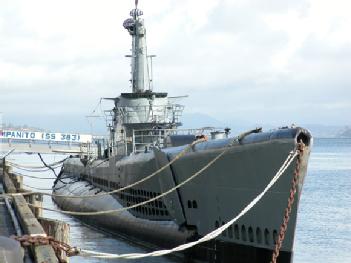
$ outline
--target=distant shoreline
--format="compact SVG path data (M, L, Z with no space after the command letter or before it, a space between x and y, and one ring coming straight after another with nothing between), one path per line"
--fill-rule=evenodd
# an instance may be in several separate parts
M351 137L342 137L338 136L332 137L327 137L321 136L323 137L318 136L316 137L312 137L315 139L351 139Z

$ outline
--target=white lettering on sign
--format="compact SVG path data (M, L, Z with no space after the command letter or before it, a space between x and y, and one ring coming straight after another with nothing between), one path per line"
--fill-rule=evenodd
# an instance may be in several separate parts
M52 133L42 132L26 131L4 130L0 130L0 139L4 139L5 138L9 139L30 140L53 141L58 142L70 142L87 143L91 143L92 141L92 135L77 134L71 133Z

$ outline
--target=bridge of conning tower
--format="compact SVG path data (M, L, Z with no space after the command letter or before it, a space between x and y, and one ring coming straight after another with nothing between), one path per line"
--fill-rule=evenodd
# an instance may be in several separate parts
M132 89L133 93L140 93L146 90L152 91L152 77L149 75L152 74L152 56L148 56L147 52L146 37L146 30L144 25L144 21L141 17L143 13L138 7L138 1L136 0L135 4L135 8L130 13L131 18L126 19L123 24L124 28L126 28L132 37L132 54L126 57L131 57L131 79Z
M125 20L123 25L132 37L132 54L127 56L131 58L131 80L132 92L128 93L123 93L116 98L108 98L114 100L115 104L113 110L107 112L109 123L111 151L112 155L123 155L131 153L135 147L133 147L133 141L135 144L137 139L133 136L135 130L174 129L181 125L180 119L184 106L176 102L182 97L168 97L168 94L163 92L154 92L152 82L152 58L155 56L149 56L147 52L146 35L146 31L144 21L141 17L144 13L138 7L138 1L135 1L135 7L130 13L131 17ZM150 133L145 131L143 134L147 135ZM153 144L153 140L147 142Z

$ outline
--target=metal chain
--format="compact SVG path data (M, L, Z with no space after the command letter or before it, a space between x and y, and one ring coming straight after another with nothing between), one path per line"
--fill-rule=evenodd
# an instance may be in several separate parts
M294 171L293 178L291 183L292 185L290 191L290 195L288 199L288 203L286 208L285 211L282 225L280 226L280 230L279 234L278 239L276 242L272 257L271 263L276 263L278 257L285 237L285 235L288 225L292 208L294 201L299 178L300 176L301 158L303 154L304 149L304 145L301 141L297 146L297 149L299 153L297 156L295 169Z
M60 263L67 263L67 260L63 259L61 256L61 252L63 252L69 257L77 255L80 253L80 249L76 247L72 247L66 243L56 240L51 236L36 236L25 235L21 236L12 236L10 237L16 240L20 243L22 247L26 247L34 245L36 246L39 245L51 245L54 250L57 257Z

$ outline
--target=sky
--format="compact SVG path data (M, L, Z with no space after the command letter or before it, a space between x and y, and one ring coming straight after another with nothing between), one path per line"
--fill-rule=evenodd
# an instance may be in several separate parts
M303 124L350 125L351 105L351 15L351 2L346 0L296 0L292 1L270 0L139 0L139 8L143 10L147 31L148 53L158 55L154 60L154 91L168 91L169 96L190 95L181 102L186 106L185 111L189 116L207 116L227 124L239 125L244 123L283 126L291 124ZM116 97L122 92L130 92L130 61L124 56L130 53L131 38L122 25L134 5L134 0L0 0L0 110L5 121L47 127L57 122L61 127L76 129L88 123L85 116L91 115L101 97ZM109 102L104 102L101 109L113 108Z

